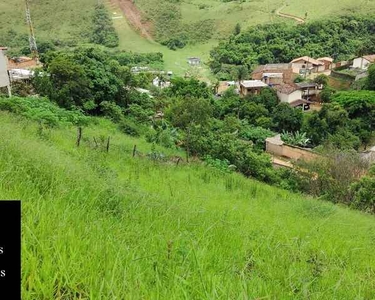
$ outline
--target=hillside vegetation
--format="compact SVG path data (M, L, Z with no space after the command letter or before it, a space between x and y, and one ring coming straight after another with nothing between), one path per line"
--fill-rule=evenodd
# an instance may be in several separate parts
M84 130L80 148L75 147L76 129L69 120L48 125L43 121L53 115L57 118L63 111L53 110L48 114L42 114L37 117L38 122L28 119L30 114L21 113L26 117L0 112L0 199L22 199L23 206L22 283L22 299L194 299L264 298L277 299L372 299L375 295L375 253L375 220L372 216L270 187L237 174L226 173L199 163L179 164L158 159L157 153L174 156L182 153L152 145L120 133L109 120L93 118ZM138 153L155 155L132 157L133 147L136 143ZM109 153L105 150L108 135L110 139Z
M347 16L343 17L311 22L297 26L281 26L273 24L261 25L254 27L242 32L235 36L231 36L227 41L221 43L211 51L211 69L220 77L225 77L225 74L231 72L231 66L236 65L246 65L250 70L259 64L291 62L294 58L306 55L317 58L327 56L332 57L336 60L350 59L361 53L373 53L374 49L374 29L375 23L373 17Z
M280 22L293 23L290 20L276 16L276 11L286 3L280 0L250 1L193 0L173 1L138 0L134 2L143 14L141 21L147 21L154 24L154 37L158 42L146 39L137 33L127 22L125 18L114 19L113 21L120 38L120 49L138 52L161 52L164 56L166 69L180 75L190 72L185 59L190 56L199 56L206 62L211 48L217 44L217 40L227 36L231 33L238 22L243 29L253 25ZM92 39L92 18L97 0L52 0L48 1L32 0L30 4L32 17L38 42L51 41L60 46L68 46L87 43ZM326 1L320 0L309 1L305 0L288 0L282 12L305 18L307 12L307 21L329 16L357 13L371 13L375 11L375 2L367 0L356 1L348 0L330 0ZM25 23L24 0L5 0L0 3L0 44L6 45L16 49L28 47L28 29ZM112 15L118 17L123 13L117 4L112 4L108 1L102 1ZM157 42L174 47L181 40L188 45L177 51L173 51ZM207 67L203 66L196 71L201 78L210 78Z

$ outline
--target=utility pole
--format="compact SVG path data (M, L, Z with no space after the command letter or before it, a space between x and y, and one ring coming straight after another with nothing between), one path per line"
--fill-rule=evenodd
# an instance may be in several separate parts
M29 0L25 0L26 10L26 19L29 29L29 44L30 50L32 54L33 58L35 58L37 61L38 62L39 55L37 46L36 41L33 25L32 23L30 9Z

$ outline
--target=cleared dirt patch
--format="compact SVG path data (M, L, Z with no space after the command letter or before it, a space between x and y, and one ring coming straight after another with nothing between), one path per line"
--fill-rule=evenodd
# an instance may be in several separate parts
M151 33L152 26L151 22L142 22L142 15L138 8L135 5L132 0L109 0L110 3L119 7L132 27L140 33L140 35L150 40L152 40L153 39Z

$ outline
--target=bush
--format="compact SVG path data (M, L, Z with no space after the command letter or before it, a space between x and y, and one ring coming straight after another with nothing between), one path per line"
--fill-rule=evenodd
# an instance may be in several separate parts
M136 137L140 136L142 133L142 131L138 124L133 120L129 118L122 118L122 119L119 123L119 128L123 133Z
M104 101L100 103L100 109L104 116L108 117L115 122L119 122L122 119L123 115L123 110L119 106L112 102L106 101Z
M351 185L351 191L354 195L353 196L352 207L363 210L371 213L375 213L375 177L371 176L365 176L355 183Z
M38 121L39 123L44 124L48 126L57 126L61 124L70 124L82 126L88 123L90 119L78 111L69 111L59 107L51 102L46 98L30 97L25 98L15 97L10 98L0 98L0 110L3 110L18 114L32 120Z

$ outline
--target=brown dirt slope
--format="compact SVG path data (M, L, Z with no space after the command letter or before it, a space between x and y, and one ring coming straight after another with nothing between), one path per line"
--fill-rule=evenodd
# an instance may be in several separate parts
M146 22L142 21L142 14L133 2L132 0L109 0L110 4L113 5L117 6L121 9L123 13L130 25L134 28L144 37L150 40L152 40L153 39L151 34L152 30L152 25L150 22Z

